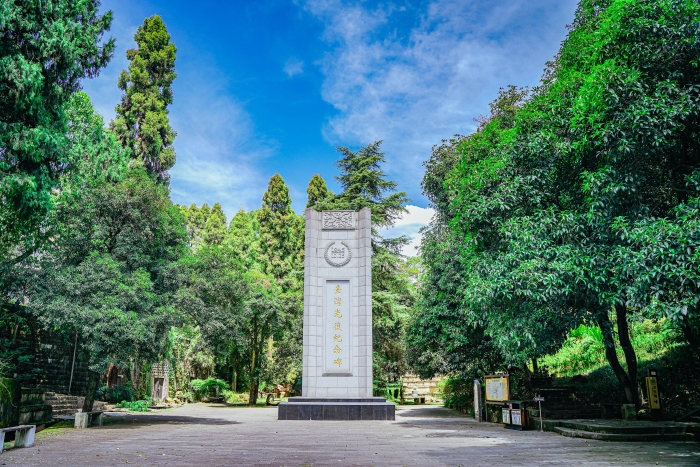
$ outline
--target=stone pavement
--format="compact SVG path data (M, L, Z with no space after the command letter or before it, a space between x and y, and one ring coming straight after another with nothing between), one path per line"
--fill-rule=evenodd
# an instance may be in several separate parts
M620 443L566 438L552 433L509 431L496 424L477 423L453 411L435 406L399 407L395 422L354 421L348 422L278 421L276 408L247 408L197 404L157 413L125 416L123 422L83 430L65 429L57 436L39 438L34 448L12 449L0 455L0 466L109 466L127 463L136 466L346 466L522 466L700 466L700 443L689 442L647 443Z

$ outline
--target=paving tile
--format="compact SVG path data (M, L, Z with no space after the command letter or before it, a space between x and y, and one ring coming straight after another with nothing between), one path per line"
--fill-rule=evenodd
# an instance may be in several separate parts
M290 466L294 467L345 466L489 466L578 466L591 467L614 466L636 467L647 466L700 466L700 443L676 442L621 443L567 438L548 432L517 432L503 429L500 425L476 422L453 411L436 406L402 407L397 410L396 421L325 421L277 420L276 408L250 408L195 404L164 412L125 416L123 422L82 430L67 430L58 436L39 438L34 447L8 450L0 455L0 466L72 466L123 465L144 466Z

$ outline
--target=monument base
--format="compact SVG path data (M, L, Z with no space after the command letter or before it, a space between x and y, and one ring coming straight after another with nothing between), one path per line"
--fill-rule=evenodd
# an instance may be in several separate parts
M327 398L291 397L288 402L281 402L278 406L278 420L330 420L334 421L373 420L395 420L395 405L384 398L379 397L363 398Z

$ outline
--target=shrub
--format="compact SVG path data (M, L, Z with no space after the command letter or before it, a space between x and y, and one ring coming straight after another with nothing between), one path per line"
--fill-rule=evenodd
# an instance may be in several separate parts
M151 401L147 400L138 400L136 401L123 401L116 404L116 407L121 408L125 408L131 411L140 412L146 412L148 408L151 404Z
M96 400L105 401L111 403L116 403L122 401L132 402L135 398L134 393L130 386L126 385L127 386L117 386L109 388L105 386L102 387L97 390L95 396Z
M243 400L240 395L233 391L227 389L222 391L221 395L223 395L223 396L227 402L240 402Z
M191 385L193 390L195 400L201 400L202 397L212 397L222 393L228 386L226 382L222 380L210 377L205 380L196 379L191 381Z

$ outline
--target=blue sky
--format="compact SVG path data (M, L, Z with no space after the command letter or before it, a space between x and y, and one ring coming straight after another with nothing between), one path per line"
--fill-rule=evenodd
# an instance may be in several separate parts
M424 160L429 159L432 146L455 134L468 134L475 129L474 117L488 113L488 104L502 87L536 85L546 62L555 55L576 9L574 0L477 0L391 1L287 0L249 1L105 0L101 9L115 12L111 35L118 41L113 60L98 78L84 82L84 88L107 121L112 118L121 94L116 85L119 72L127 67L126 49L134 47L133 34L146 16L161 14L178 49L173 104L170 109L171 126L179 133L175 141L177 164L171 171L172 199L181 204L221 202L229 220L239 207L258 209L269 178L278 171L289 185L294 209L300 214L305 207L307 182L315 172L321 174L332 189L337 192L335 161L338 144L355 148L381 138L387 159L385 171L412 200L409 214L391 233L415 235L419 227L428 222L431 214L420 188Z

